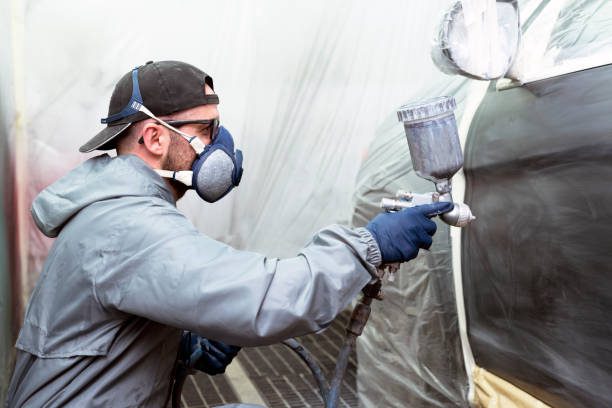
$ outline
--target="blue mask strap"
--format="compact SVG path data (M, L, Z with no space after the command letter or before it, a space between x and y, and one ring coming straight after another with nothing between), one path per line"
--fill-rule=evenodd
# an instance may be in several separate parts
M124 118L128 116L132 115L138 112L143 103L139 87L138 76L138 66L132 70L132 79L133 85L132 94L130 99L127 105L119 112L109 116L109 117L101 119L101 123L106 124L111 123Z

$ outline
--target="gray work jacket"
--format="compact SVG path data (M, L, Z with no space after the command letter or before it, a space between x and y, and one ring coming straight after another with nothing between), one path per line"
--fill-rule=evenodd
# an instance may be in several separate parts
M365 228L353 230L335 225L321 230L296 257L282 260L232 248L197 231L190 221L176 209L173 197L163 180L138 157L129 155L113 158L103 155L89 160L43 191L33 203L32 214L39 229L48 236L56 238L28 305L23 325L17 341L17 362L8 392L7 407L51 407L68 406L91 407L161 407L167 397L181 330L186 329L210 338L241 346L264 345L325 328L372 277L381 259L377 244Z

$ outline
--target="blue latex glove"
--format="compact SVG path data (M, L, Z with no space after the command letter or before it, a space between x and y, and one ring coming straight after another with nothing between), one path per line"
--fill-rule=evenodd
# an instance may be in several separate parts
M221 342L208 339L191 332L185 331L183 333L181 342L180 359L185 368L198 370L206 373L212 375L223 373L232 360L237 354L241 348L237 346L228 345Z
M420 248L429 249L432 243L432 237L436 230L436 224L428 218L453 210L453 203L442 202L407 208L397 212L379 214L373 219L366 226L377 242L381 252L383 263L405 262L416 257Z

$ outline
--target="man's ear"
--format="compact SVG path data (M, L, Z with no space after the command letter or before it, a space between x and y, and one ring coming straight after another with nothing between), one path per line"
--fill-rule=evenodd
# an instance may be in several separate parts
M146 123L142 130L142 136L143 144L150 153L156 156L163 156L167 150L170 140L168 132L161 126L155 123Z

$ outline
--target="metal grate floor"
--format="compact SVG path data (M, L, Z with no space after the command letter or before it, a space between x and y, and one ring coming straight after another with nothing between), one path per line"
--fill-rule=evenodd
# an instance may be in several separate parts
M309 369L293 351L280 343L271 346L252 348L244 348L237 357L249 380L269 408L322 407L323 402L319 394L315 379ZM183 392L183 406L190 408L206 408L228 403L241 402L239 398L226 375L210 376L200 373L187 379ZM328 379L332 376L337 356L344 340L344 329L350 315L350 311L344 311L332 324L328 329L319 334L313 334L297 339L315 356ZM352 352L341 389L341 398L339 407L348 408L358 407L356 387L356 354Z
M190 376L186 379L183 390L182 397L184 407L195 408L206 408L221 405L226 403L239 402L239 399L225 375L210 376L204 373L200 373L194 376Z

